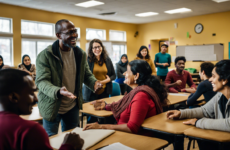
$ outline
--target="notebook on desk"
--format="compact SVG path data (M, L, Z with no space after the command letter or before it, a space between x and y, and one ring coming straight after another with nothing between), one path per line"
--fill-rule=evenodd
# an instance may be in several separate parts
M84 138L84 144L82 149L84 150L91 147L102 140L115 132L114 130L110 130L94 129L90 130L82 131L84 129L80 128L76 128L71 132L74 132L79 135L83 140ZM64 133L54 138L50 139L50 143L53 148L58 149L59 149L62 143L64 138L67 133Z

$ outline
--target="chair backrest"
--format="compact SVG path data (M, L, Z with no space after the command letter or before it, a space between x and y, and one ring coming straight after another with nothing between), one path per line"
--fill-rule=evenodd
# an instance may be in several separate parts
M121 95L121 92L119 84L115 82L112 82L113 87L112 88L112 95L111 93L110 97L114 96L118 96Z

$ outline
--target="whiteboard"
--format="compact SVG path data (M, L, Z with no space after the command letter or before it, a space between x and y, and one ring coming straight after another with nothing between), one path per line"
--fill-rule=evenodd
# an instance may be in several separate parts
M224 48L223 44L211 44L207 45L202 45L184 46L177 46L176 51L176 56L185 56L187 61L192 61L196 60L205 61L219 61L223 59L224 57Z

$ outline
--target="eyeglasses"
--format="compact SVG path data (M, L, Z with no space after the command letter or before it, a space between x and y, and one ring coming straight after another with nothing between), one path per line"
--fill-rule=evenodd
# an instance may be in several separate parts
M65 32L67 33L61 32L59 33L65 34L69 36L71 35L71 36L75 34L77 35L77 30L71 30L73 31Z
M96 47L91 48L95 50L97 49L100 49L102 47L100 46L98 46Z

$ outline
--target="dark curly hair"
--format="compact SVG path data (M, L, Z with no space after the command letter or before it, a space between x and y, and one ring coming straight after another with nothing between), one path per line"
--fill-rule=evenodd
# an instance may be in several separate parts
M212 75L212 71L214 67L214 64L210 62L205 62L200 65L201 71L202 72L203 70L205 74L209 79Z
M143 58L142 54L141 56L141 52L143 49L147 49L147 54L145 58L146 59L150 59L149 51L147 47L145 46L141 46L138 53L137 52L137 57L141 58L142 60Z
M106 50L104 46L101 41L102 40L96 39L92 39L94 40L90 41L88 51L88 58L90 62L98 62L98 63L101 67L105 61L106 63L106 59L108 55ZM100 44L102 48L102 52L100 57L100 61L98 61L93 52L93 43L95 42Z
M219 76L219 81L223 80L227 80L228 81L226 85L230 87L230 60L223 60L219 61L215 66L216 68L216 72Z
M186 58L183 56L179 56L175 58L175 66L179 60L184 60L182 61L186 62Z
M136 81L137 84L140 85L146 85L152 88L157 94L159 98L162 105L163 106L167 106L169 102L167 98L168 95L166 89L165 85L161 84L159 79L156 76L152 75L152 70L150 66L146 61L142 60L134 60L129 63L132 72L135 76L138 72L139 73L139 77Z

